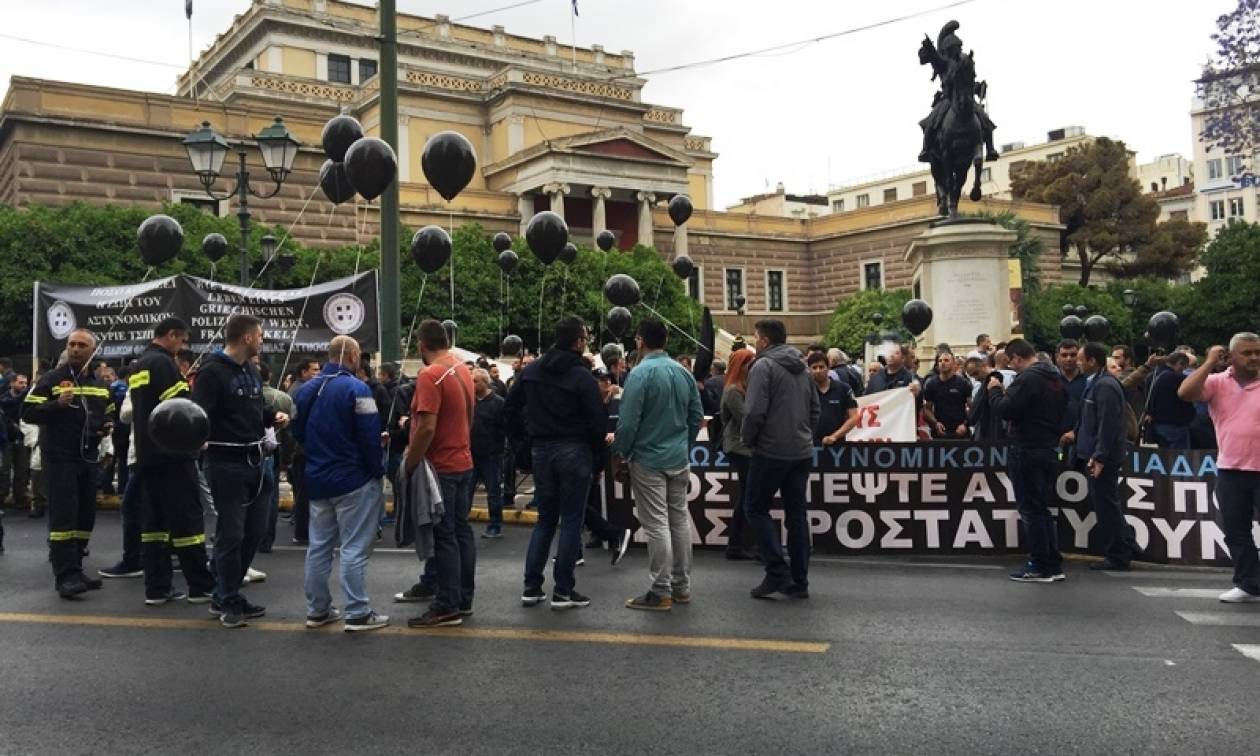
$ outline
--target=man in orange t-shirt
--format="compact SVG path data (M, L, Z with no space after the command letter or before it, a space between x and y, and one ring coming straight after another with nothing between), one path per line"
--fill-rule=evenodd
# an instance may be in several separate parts
M411 410L411 435L405 458L406 472L411 475L425 458L434 468L441 491L444 514L434 527L434 557L426 561L424 574L417 585L397 596L397 600L422 600L431 596L435 598L425 614L408 620L408 627L424 628L461 625L464 617L472 614L476 555L474 536L468 520L475 485L470 440L471 420L474 407L474 390L470 370L450 352L446 332L437 320L425 320L419 325L418 336L421 355L427 367L417 375L415 392Z

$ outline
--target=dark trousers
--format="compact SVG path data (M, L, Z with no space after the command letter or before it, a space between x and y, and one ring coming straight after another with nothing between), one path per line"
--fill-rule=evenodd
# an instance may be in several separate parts
M160 598L172 590L171 552L177 556L191 595L207 595L215 585L207 564L205 527L200 499L196 464L192 459L145 466L140 479L141 502L143 514L143 528L141 536L146 598Z
M1120 470L1118 465L1105 465L1102 472L1098 478L1087 475L1090 494L1097 520L1098 543L1104 555L1108 560L1121 564L1128 564L1140 551L1135 536L1135 531L1125 520L1124 507L1120 500L1118 480Z
M1047 448L1026 448L1011 446L1008 451L1008 472L1014 491L1030 552L1030 561L1035 569L1043 573L1056 574L1061 571L1062 558L1057 545L1057 524L1049 509L1048 501L1058 473L1058 462L1055 450Z
M515 454L509 441L509 446L504 455L503 467L503 495L507 506L515 507L515 498L517 491L517 468L515 462Z
M218 516L215 535L213 567L215 581L214 600L222 606L237 604L243 601L239 591L245 573L255 555L266 528L268 490L266 473L263 467L240 462L234 462L211 459L207 467L208 475Z
M502 469L503 457L502 453L488 453L490 454L473 455L474 491L477 484L484 485L486 492L490 527L500 527L502 523L502 516L504 505L502 485Z
M434 528L434 557L430 562L436 574L436 598L432 607L441 613L462 609L471 609L474 595L476 558L474 537L468 518L471 507L475 477L470 470L462 473L439 474L438 479L443 500L444 514Z
M309 497L306 487L304 478L306 459L304 454L297 454L294 458L289 468L288 479L292 489L292 518L294 530L294 538L300 541L309 541Z
M808 587L808 568L810 549L806 496L808 478L812 463L809 458L798 460L778 460L754 454L749 461L746 499L748 524L757 536L760 553L765 560L765 570L768 577L781 581L790 579L801 587ZM787 535L790 568L784 558L779 529L769 514L776 492L781 496Z
M1252 534L1257 508L1260 504L1260 472L1219 469L1216 492L1224 536L1234 567L1233 585L1255 595L1260 595L1260 557Z
M735 483L731 496L732 515L727 534L727 550L738 550L746 547L747 510L745 493L747 489L750 459L748 455L728 453L727 457L735 474L733 478Z
M129 450L130 436L130 425L121 423L116 425L112 435L114 453L117 469L117 490L120 495L126 490L132 468L127 463Z
M43 468L48 488L48 514L50 558L57 584L82 573L82 551L86 548L94 526L96 495L96 464L79 461L64 462L44 459Z
M592 453L589 445L572 443L534 445L531 453L538 508L538 518L527 549L524 577L525 589L542 588L546 564L551 554L551 545L558 528L560 534L553 571L555 593L568 596L575 586L575 566L581 547L581 533L592 466Z
M615 528L603 517L601 493L603 489L602 471L596 471L592 476L586 503L584 522L586 529L596 538L615 547L619 544L619 540L623 531L619 528Z
M141 549L141 535L143 520L143 510L141 500L141 470L137 468L129 471L126 487L122 491L120 506L123 534L123 565L130 570L143 569Z
M274 544L279 512L279 470L280 458L279 451L275 451L264 460L271 493L267 501L267 522L263 538L260 544L260 551L269 552Z
M19 440L9 444L5 450L5 458L3 468L3 477L0 481L0 501L7 497L11 491L14 509L22 510L29 509L31 501L29 491L31 476L30 459L32 450Z

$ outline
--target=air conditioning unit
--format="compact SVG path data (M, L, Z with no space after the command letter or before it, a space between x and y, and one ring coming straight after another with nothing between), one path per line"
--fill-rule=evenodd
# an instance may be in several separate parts
M1005 153L1012 151L1023 149L1025 146L1024 142L1017 141L1001 145L1000 152Z

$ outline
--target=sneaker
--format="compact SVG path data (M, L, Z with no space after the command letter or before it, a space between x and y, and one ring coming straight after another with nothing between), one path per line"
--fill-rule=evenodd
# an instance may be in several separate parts
M458 609L458 614L462 617L470 617L474 615L474 610L472 605Z
M1052 582L1062 582L1066 580L1066 575L1061 571L1057 571L1051 574Z
M266 611L265 607L253 604L242 598L241 609L244 615L247 619L255 619L265 616Z
M546 597L546 593L540 588L526 588L523 593L521 599L522 606L532 606L542 602Z
M1251 603L1260 602L1260 595L1253 594L1239 587L1235 587L1224 593L1219 596L1219 601L1225 603Z
M149 606L160 606L170 602L183 600L187 598L184 592L172 589L161 595L155 596L146 596L144 603Z
M211 599L209 608L208 609L209 614L216 617L222 617L225 613L223 607L218 603Z
M501 539L503 536L501 526L495 526L488 526L481 536L484 539Z
M199 605L209 603L212 601L212 596L210 593L190 592L186 599L187 603L194 605Z
M660 596L650 591L642 595L626 600L625 607L632 609L663 612L672 610L673 597L665 596Z
M219 619L222 626L231 629L245 627L247 623L240 604L224 607Z
M131 568L121 561L110 567L99 569L96 573L103 578L131 578L142 577L144 573L142 568Z
M678 604L689 604L691 601L691 595L690 591L684 590L678 590L676 589L671 591L671 598L673 603Z
M579 555L575 563L575 566L584 566L585 562L584 557L585 556ZM557 562L558 557L554 556L552 560L553 564Z
M85 575L80 575L81 579L89 590L99 590L103 588L103 583L102 579L89 577Z
M631 541L632 534L629 529L624 529L621 534L616 544L616 547L613 553L611 561L612 566L616 566L626 554Z
M808 599L809 595L808 588L797 583L794 583L780 592L787 597L795 599Z
M421 616L408 619L407 626L411 628L432 628L448 626L457 626L462 624L463 620L458 611L444 610L438 610L431 608Z
M58 584L56 589L59 595L64 599L71 599L79 595L87 592L88 588L81 578L77 576L72 576Z
M574 590L567 595L553 592L550 603L551 610L561 610L573 608L583 608L590 605L590 598Z
M249 567L242 581L243 584L258 583L264 582L267 578L267 574L259 570Z
M344 632L360 632L380 629L389 625L389 617L385 615L380 615L373 611L371 611L366 615L354 618L346 618L344 622Z
M750 591L750 595L754 598L763 599L772 598L775 593L786 595L793 584L789 581L785 580L777 580L768 576L766 576L761 583Z
M305 621L305 627L309 629L315 629L338 621L342 619L342 611L334 607L330 607L327 611L317 615L308 615Z
M1043 572L1030 563L1011 571L1008 576L1012 581L1030 583L1049 583L1056 582L1056 574L1063 574L1059 573Z
M394 601L398 603L407 603L429 601L433 600L436 596L435 592L431 589L424 587L421 583L417 583L405 591L394 594Z
M1129 571L1132 567L1127 563L1116 562L1109 559L1104 559L1103 561L1095 563L1089 565L1088 569L1092 571Z

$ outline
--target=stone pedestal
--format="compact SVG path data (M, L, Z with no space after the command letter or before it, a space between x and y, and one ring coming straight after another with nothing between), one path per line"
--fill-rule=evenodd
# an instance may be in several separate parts
M975 348L975 336L987 333L995 343L1010 340L1012 321L1010 290L1009 254L1018 234L989 221L957 221L942 223L928 230L912 241L904 257L913 268L919 294L933 309L933 323L919 338L920 355L932 356L935 345L947 342L956 354L963 357Z

